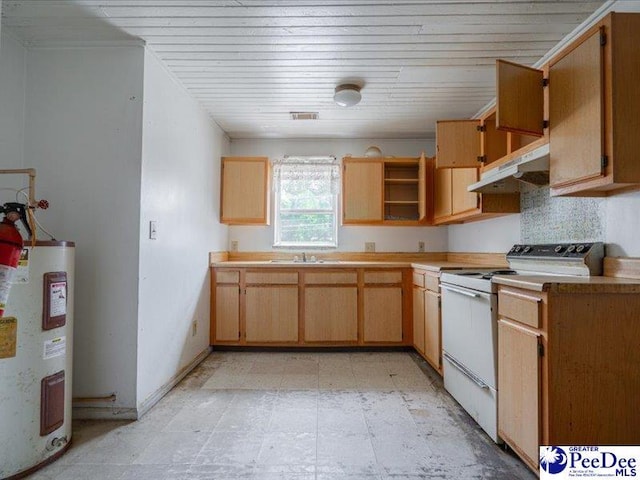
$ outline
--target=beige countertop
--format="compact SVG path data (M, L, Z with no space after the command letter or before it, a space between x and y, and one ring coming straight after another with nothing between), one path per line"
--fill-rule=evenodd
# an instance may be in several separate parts
M440 272L444 270L458 270L467 269L471 270L476 269L503 269L508 268L503 265L482 265L466 263L443 261L445 262L420 262L418 263L414 262L411 264L412 268L421 269L433 272Z
M225 268L253 268L258 267L263 268L413 268L426 270L432 272L440 272L443 270L483 268L484 269L498 269L506 267L498 265L492 266L455 262L426 262L422 263L408 262L374 261L334 261L330 260L315 262L304 262L262 260L263 261L231 261L215 262L211 264L212 267Z
M533 275L518 275L516 276L494 276L493 280L496 284L529 290L538 291L550 291L560 293L640 293L640 280L635 279L598 276L587 277L569 276Z
M236 261L214 262L210 266L221 268L251 268L255 267L266 268L411 268L411 262L384 262L348 261L331 261L303 262L283 261L277 260L275 261L267 260L265 261Z

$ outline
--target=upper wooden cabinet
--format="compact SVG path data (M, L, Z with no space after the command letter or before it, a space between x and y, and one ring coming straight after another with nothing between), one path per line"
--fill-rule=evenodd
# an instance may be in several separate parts
M640 90L637 86L640 61L640 14L624 13L611 13L591 29L552 59L549 64L550 183L552 195L605 195L640 185L640 163L637 158L640 147Z
M478 180L478 168L452 169L444 169L436 169L434 187L434 205L433 224L437 225L481 220L507 214L520 212L520 193L498 194L480 194L467 191L467 187Z
M376 223L383 221L383 178L384 166L381 159L356 159L351 158L343 160L343 224Z
M434 204L433 211L434 223L436 219L440 219L451 216L452 212L452 169L448 168L443 168L439 169L435 169L434 180Z
M461 168L478 167L480 151L480 120L475 119L473 120L446 120L436 122L436 168Z
M543 93L544 79L543 71L503 60L496 60L496 113L495 122L498 129L522 134L533 135L540 137L544 134L544 97Z
M342 223L346 225L353 224L412 225L423 224L427 219L430 202L428 200L432 190L427 185L427 160L423 155L419 158L343 158L343 216Z
M221 223L232 224L269 225L269 188L270 164L267 157L222 157L221 190L221 210L220 219Z
M532 148L545 142L536 136L500 130L497 126L497 108L492 108L478 119L468 120L438 121L436 127L437 156L436 163L436 168L480 168L484 170L495 167L494 163L499 161L506 162L518 151L525 152L524 147ZM542 85L539 90L542 94Z

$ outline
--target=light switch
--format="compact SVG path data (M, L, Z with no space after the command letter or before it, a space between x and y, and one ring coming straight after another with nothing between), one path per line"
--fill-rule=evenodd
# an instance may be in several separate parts
M149 226L149 239L154 240L158 239L157 238L157 221L150 221Z

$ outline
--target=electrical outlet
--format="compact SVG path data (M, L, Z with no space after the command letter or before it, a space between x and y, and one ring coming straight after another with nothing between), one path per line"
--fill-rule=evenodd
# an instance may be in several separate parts
M370 253L375 252L375 242L365 242L365 252L369 252Z
M192 323L192 336L195 336L197 333L197 320L194 320Z
M419 241L418 244L418 252L425 252L425 242L423 241Z
M231 251L238 251L239 243L237 240L232 240L231 243Z

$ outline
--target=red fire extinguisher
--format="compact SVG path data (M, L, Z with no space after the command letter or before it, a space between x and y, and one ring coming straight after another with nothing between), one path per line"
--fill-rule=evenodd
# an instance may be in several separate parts
M14 223L21 218L26 225L26 218L24 205L20 204L6 204L0 208L0 212L6 215L0 223L0 317L2 317L6 306L13 276L17 268L24 243L22 237Z

